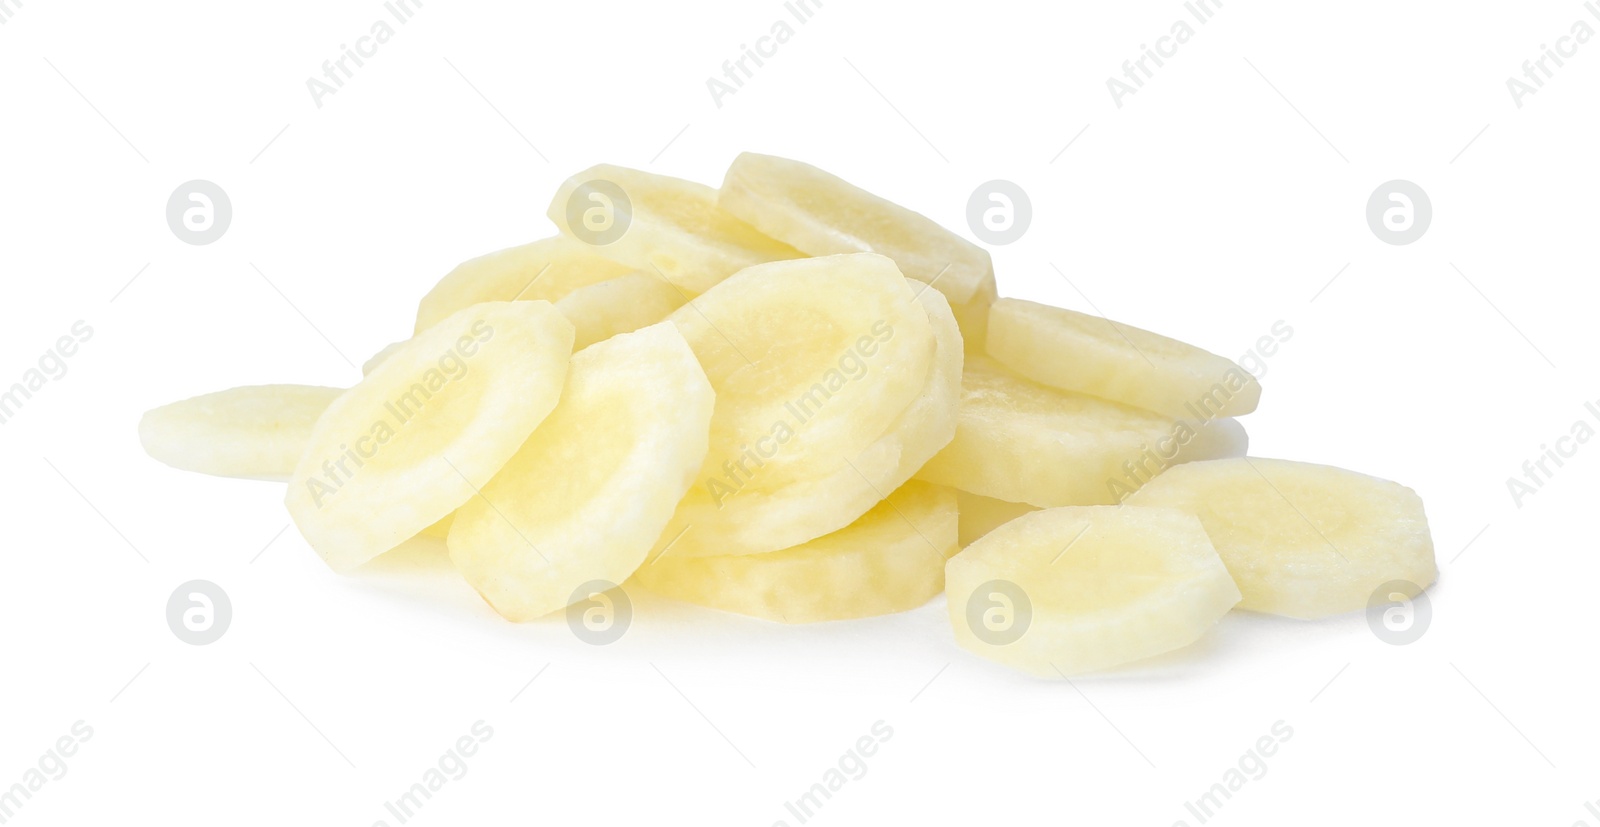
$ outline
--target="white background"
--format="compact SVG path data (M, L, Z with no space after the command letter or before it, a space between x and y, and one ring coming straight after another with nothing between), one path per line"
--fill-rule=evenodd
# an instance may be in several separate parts
M429 3L335 95L315 106L305 81L386 13L379 2L25 2L0 29L0 383L14 382L78 319L95 331L69 368L0 429L8 535L0 577L0 787L16 782L79 719L95 734L10 823L398 824L384 809L480 719L495 733L411 823L800 823L785 809L881 719L895 734L813 819L814 824L1015 823L1198 825L1186 809L1280 719L1295 733L1211 823L1600 824L1583 803L1600 798L1595 699L1597 439L1518 508L1505 484L1600 399L1595 370L1596 97L1600 44L1589 43L1518 109L1505 80L1587 14L1580 2L1273 4L1232 0L1135 95L1116 108L1104 83L1186 12L1178 2L1080 5L829 2L739 92L715 107L705 80L788 12L778 3ZM942 604L872 621L789 628L637 598L634 627L611 647L581 644L559 619L516 626L499 619L429 551L378 563L353 578L332 575L288 525L280 485L180 474L143 456L134 429L142 410L205 391L268 382L351 384L364 358L409 331L417 299L458 260L549 234L544 207L562 177L602 160L717 184L731 157L746 149L806 159L964 232L967 196L988 179L1015 180L1032 196L1034 225L1017 244L992 249L1002 293L1101 313L1238 358L1279 319L1296 332L1269 364L1263 404L1247 421L1254 454L1334 463L1412 485L1426 500L1441 568L1429 631L1409 647L1379 642L1360 614L1311 623L1234 614L1193 650L1139 670L1066 682L1035 680L969 656L954 645ZM216 581L233 597L233 626L210 647L180 643L163 620L168 594L195 577ZM235 207L231 230L210 247L180 243L164 220L168 194L196 177L219 183ZM1432 196L1433 226L1409 247L1380 243L1364 221L1368 194L1396 177L1416 182Z

